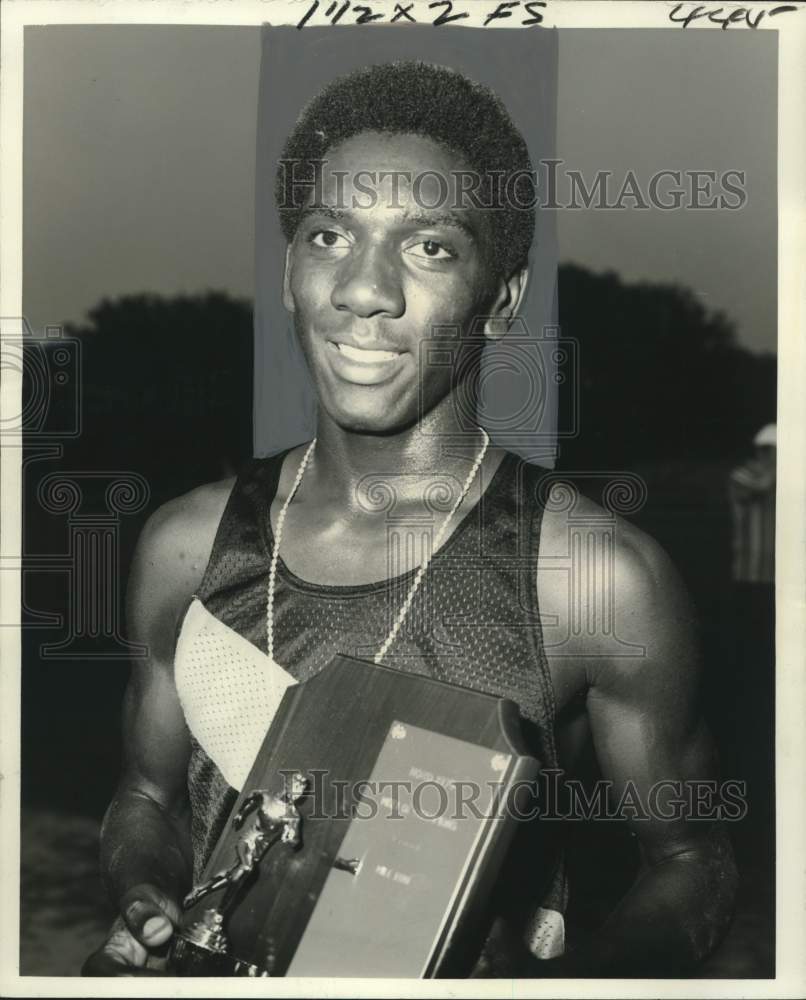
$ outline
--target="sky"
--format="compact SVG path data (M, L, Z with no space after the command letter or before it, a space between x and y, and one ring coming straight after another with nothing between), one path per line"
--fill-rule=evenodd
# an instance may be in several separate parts
M252 299L254 292L255 145L260 48L258 27L62 26L25 29L24 196L24 312L33 329L82 319L101 298L144 292L172 295L217 289ZM566 170L580 170L588 182L598 170L610 170L615 193L631 169L644 187L657 170L744 170L747 201L739 211L565 210L558 212L559 258L597 270L616 270L625 281L675 282L689 286L707 308L723 311L734 321L740 343L754 350L776 350L776 33L578 29L560 32L556 152Z

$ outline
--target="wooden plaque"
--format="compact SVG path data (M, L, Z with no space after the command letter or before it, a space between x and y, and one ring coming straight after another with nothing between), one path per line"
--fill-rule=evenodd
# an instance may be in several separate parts
M174 952L174 969L188 975L419 977L467 974L476 957L486 929L485 904L517 822L510 814L511 797L537 774L538 763L524 752L517 707L511 701L341 655L310 681L288 688L230 819L254 789L282 795L290 773L301 772L308 780L307 792L298 802L301 844L273 843L239 891L223 922L224 950L211 951L191 945L193 927L221 902L225 889L213 891L187 909ZM203 882L236 862L238 843L254 817L235 830L229 821L202 875Z

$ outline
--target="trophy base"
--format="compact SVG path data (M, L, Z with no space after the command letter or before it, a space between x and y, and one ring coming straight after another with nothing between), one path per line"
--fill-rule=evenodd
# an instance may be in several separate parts
M176 936L173 943L170 963L172 971L178 976L223 977L241 976L256 977L269 976L268 972L238 959L230 953L228 942L223 930L223 915L214 909L207 909L202 913L201 918Z
M184 937L175 938L171 953L170 968L173 974L182 977L268 977L269 973L226 953L212 951Z

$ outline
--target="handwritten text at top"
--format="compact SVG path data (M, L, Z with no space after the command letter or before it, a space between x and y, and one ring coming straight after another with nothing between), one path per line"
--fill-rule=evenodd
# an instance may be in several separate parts
M720 26L723 31L733 25L757 29L765 18L771 18L781 14L803 9L793 4L783 4L768 8L710 6L706 4L679 3L669 12L669 20L686 28L703 20Z
M395 3L391 10L381 10L378 5L355 3L350 0L313 0L310 4L296 26L300 30L310 23L347 24L366 24L384 20L388 23L428 23L437 27L464 20L470 16L467 3L462 4L453 0L435 0L426 4L417 3L413 0ZM541 10L547 8L548 0L502 0L502 2L492 2L484 10L483 27L508 20L510 25L535 26L544 22ZM480 5L476 2L473 13L477 13Z

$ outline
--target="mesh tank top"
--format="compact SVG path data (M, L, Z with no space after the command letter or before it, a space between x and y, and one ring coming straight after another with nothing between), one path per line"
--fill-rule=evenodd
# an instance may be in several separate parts
M185 616L175 651L175 682L191 736L188 788L191 804L195 878L199 876L225 824L285 687L313 676L339 653L371 660L386 637L413 580L424 533L439 526L452 498L431 489L432 523L396 520L391 490L375 492L379 504L386 503L391 577L377 583L346 586L315 585L296 576L279 557L274 612L274 662L266 654L266 591L273 541L269 512L278 484L284 454L249 461L238 476L222 516L203 580ZM526 743L543 768L558 767L554 736L554 701L537 606L536 573L542 511L537 486L545 471L508 452L489 481L471 491L457 514L458 524L430 563L401 630L382 662L386 665L509 698L519 706ZM552 831L533 822L521 824L498 889L499 909L521 923L535 954L548 956L562 951L562 917L567 897L561 854Z

